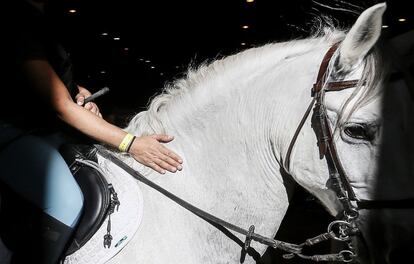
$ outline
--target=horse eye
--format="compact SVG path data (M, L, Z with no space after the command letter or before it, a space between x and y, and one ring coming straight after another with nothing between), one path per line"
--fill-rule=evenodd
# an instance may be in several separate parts
M352 138L365 140L370 141L372 141L374 138L375 133L371 133L371 131L366 126L360 125L351 125L353 126L349 126L344 129L345 134Z

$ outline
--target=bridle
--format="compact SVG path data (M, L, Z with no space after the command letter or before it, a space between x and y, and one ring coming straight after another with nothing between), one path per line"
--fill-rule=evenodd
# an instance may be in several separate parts
M372 201L358 200L355 195L338 156L332 135L324 103L325 92L336 91L356 87L360 80L332 82L324 83L327 79L327 69L331 59L339 44L339 42L330 48L323 58L316 81L312 89L312 99L290 143L284 164L286 171L289 171L291 153L299 133L313 108L312 125L318 140L320 158L325 157L329 171L329 178L332 183L332 187L343 207L343 219L333 221L328 225L327 232L311 238L300 244L294 244L273 239L254 232L255 226L251 225L248 230L228 222L200 209L175 195L148 179L138 172L134 170L103 147L99 145L96 146L98 154L111 161L139 181L158 191L178 204L216 227L232 239L236 240L229 230L236 232L245 236L245 241L240 243L242 247L241 263L245 260L245 255L253 250L250 246L252 240L271 247L285 251L284 258L298 257L315 261L333 261L352 262L356 257L355 247L351 243L352 237L360 233L356 221L358 217L358 209L378 208L379 205L395 202L400 203L404 201L411 205L403 208L411 208L413 199L393 201ZM346 243L347 249L342 250L338 253L306 256L302 251L306 247L311 246L332 239Z
M343 90L356 87L360 80L352 80L332 82L326 82L327 77L327 69L333 55L340 43L336 43L328 50L323 59L319 69L317 79L311 90L311 94L313 98L299 124L289 145L284 164L285 170L289 172L291 154L296 141L299 134L313 107L313 112L311 120L312 127L317 137L320 159L325 158L327 162L329 173L329 177L332 187L343 207L345 215L355 219L358 215L358 209L350 201L358 201L352 188L338 155L335 144L333 139L332 130L329 123L324 102L324 97L326 92Z
M312 127L317 138L319 150L320 159L325 158L327 162L329 173L329 179L332 183L332 187L344 208L344 214L353 217L357 217L359 209L379 209L388 208L395 209L414 208L414 198L391 200L368 200L358 199L354 192L340 160L333 138L332 132L327 115L324 103L324 97L326 92L338 91L356 87L361 80L353 80L325 82L329 76L326 76L328 66L332 57L340 43L336 43L328 50L323 59L319 69L317 79L311 90L311 94L313 98L299 124L289 145L284 164L285 170L289 171L291 153L299 134L314 105L311 121ZM353 206L351 202L356 203Z
M326 53L321 63L316 81L311 90L311 95L313 98L299 124L289 145L284 164L285 171L289 172L291 154L296 141L302 128L309 116L313 107L313 112L311 120L312 127L316 135L318 144L320 160L325 158L328 166L330 185L343 207L343 220L336 220L330 223L328 227L328 231L325 235L329 238L347 243L347 249L341 251L344 258L340 261L346 262L350 262L356 257L356 253L350 237L357 235L360 232L355 220L359 217L358 208L350 201L358 201L352 188L338 155L334 141L324 102L324 97L326 92L343 90L356 87L360 81L358 80L352 80L332 82L325 82L329 78L327 71L330 62L340 43L335 43ZM335 227L338 233L336 234L334 229ZM325 258L320 260L326 261ZM293 257L291 254L287 256Z
M325 82L329 78L327 71L330 62L340 43L336 43L328 50L323 59L319 69L317 79L311 90L311 95L313 98L299 124L289 145L284 164L285 170L289 172L290 160L291 154L297 138L313 107L313 112L311 120L312 127L317 138L320 159L325 158L328 166L330 187L332 188L343 208L342 215L342 220L336 220L330 223L328 229L328 234L336 224L340 235L338 236L331 235L333 239L346 242L348 243L348 249L341 252L347 252L350 261L357 256L351 243L351 237L361 233L356 223L360 209L395 209L414 208L414 198L394 200L366 200L358 199L355 194L341 162L334 141L324 102L325 92L338 91L356 87L360 82L360 80L335 81Z

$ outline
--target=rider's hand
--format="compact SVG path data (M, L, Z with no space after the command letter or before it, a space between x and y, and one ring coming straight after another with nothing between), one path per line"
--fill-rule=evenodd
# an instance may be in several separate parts
M169 142L173 140L173 136L163 135L151 135L149 136L136 137L129 151L132 156L139 162L144 165L150 167L156 171L160 173L164 174L167 170L171 172L175 172L182 169L182 161L181 157L161 144Z
M87 89L80 86L78 86L79 92L75 97L77 104L82 106L84 102L85 98L86 98L92 95L91 94ZM96 115L102 118L102 116L97 105L96 104L92 102L89 102L83 106L86 109L90 111Z

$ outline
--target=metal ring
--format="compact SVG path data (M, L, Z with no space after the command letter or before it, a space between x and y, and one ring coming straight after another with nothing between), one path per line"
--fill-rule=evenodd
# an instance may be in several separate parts
M347 219L350 220L356 219L359 215L359 213L357 209L353 208L352 208L348 211L344 211L344 214Z
M348 222L341 220L334 220L336 221L332 221L328 226L327 231L334 240L341 241L346 241L350 240L350 238L349 236L343 237L338 235L332 230L335 225L344 225L348 228L352 228L351 224Z
M348 263L353 261L355 256L357 255L353 252L349 250L343 250L339 252L338 255L342 258L342 262Z

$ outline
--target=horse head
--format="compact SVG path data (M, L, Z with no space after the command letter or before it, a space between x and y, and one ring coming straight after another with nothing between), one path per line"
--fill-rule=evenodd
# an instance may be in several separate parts
M316 82L315 106L312 121L313 132L310 126L299 134L295 144L303 146L294 151L286 167L299 183L319 198L331 213L348 223L342 223L342 230L350 229L341 235L346 241L352 232L361 232L363 240L357 238L357 258L364 263L391 263L409 256L413 251L414 214L409 203L413 201L412 188L414 184L413 171L409 162L412 155L412 145L410 135L412 124L410 117L413 112L411 99L403 80L397 83L393 80L395 72L388 61L395 58L387 56L386 46L379 41L382 30L382 17L387 5L383 3L369 8L362 13L343 39L325 57L326 68Z

